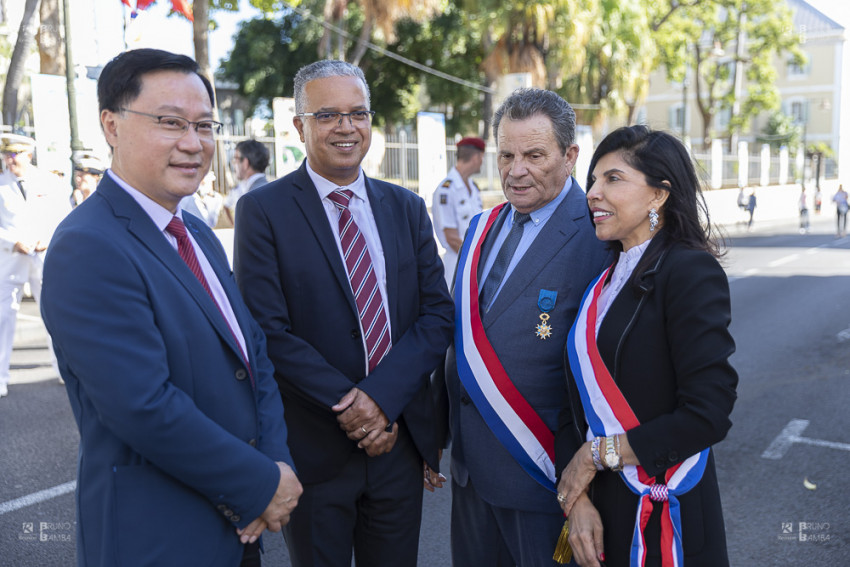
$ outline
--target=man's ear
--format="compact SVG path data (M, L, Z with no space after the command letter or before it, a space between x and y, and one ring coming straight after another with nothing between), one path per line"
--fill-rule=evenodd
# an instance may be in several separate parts
M303 120L299 117L293 117L293 124L298 132L301 143L305 143L305 138L303 130Z
M118 126L116 113L104 108L101 112L100 118L102 129L107 142L113 149L116 145L118 135L117 130Z

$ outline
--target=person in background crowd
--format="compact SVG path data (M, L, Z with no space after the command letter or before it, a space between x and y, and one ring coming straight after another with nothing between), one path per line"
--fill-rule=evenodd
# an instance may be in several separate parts
M836 205L837 223L836 238L846 236L847 219L848 209L850 205L848 202L848 193L843 188L843 184L840 184L838 190L832 200Z
M558 453L558 500L571 525L569 539L577 562L583 567L621 567L674 565L716 567L728 566L726 539L712 446L723 439L731 426L730 416L736 398L737 374L728 361L736 346L728 330L731 314L728 278L716 258L719 253L712 236L698 177L687 149L675 136L639 125L615 130L599 144L591 160L587 184L587 200L599 238L620 254L616 261L592 282L584 296L567 344L570 379L568 403L563 410L560 435L570 438L579 451Z
M233 225L236 204L243 195L252 190L267 184L268 180L264 173L269 164L269 152L265 145L255 140L245 140L237 143L231 163L235 176L240 183L227 195L224 201L224 206L229 222Z
M798 206L800 217L800 225L799 230L801 234L808 233L810 229L809 213L806 192L805 187L803 187L798 200Z
M470 176L480 172L485 152L485 142L481 138L467 137L457 142L457 162L435 191L431 208L435 231L438 239L445 250L443 257L446 279L450 286L457 263L458 253L465 233L473 216L483 210L479 189Z
M401 187L367 177L360 166L372 142L369 88L361 69L343 61L323 60L299 69L294 81L296 114L293 121L306 147L306 160L297 171L244 195L237 205L235 231L235 275L246 301L264 330L284 402L293 455L305 491L284 533L294 567L337 567L350 565L353 548L356 564L372 567L411 567L417 564L423 492L423 465L439 466L429 377L442 358L451 336L452 308L425 203L419 196Z
M77 206L90 196L95 190L103 174L105 169L100 159L92 155L84 155L74 162L74 189L72 195L72 205Z
M223 204L223 197L214 189L213 184L216 178L214 173L211 170L203 179L197 191L192 195L183 198L180 203L181 209L198 217L210 228L215 228L217 224Z
M568 103L554 92L537 89L518 89L504 101L494 115L493 130L497 145L497 162L506 203L476 216L466 232L455 277L454 296L458 318L454 344L448 351L443 384L434 376L438 400L437 422L444 447L451 440L452 505L451 550L454 565L550 567L564 518L553 496L555 488L554 454L559 411L567 393L563 353L568 330L587 283L611 261L605 246L595 238L583 190L571 176L580 150L575 143L575 113Z
M10 377L10 362L13 346L17 315L23 296L24 285L28 284L31 293L36 302L40 302L44 256L57 225L70 211L70 191L59 177L39 169L32 162L35 141L25 137L6 135L2 140L0 148L6 170L0 177L0 398L7 396ZM49 342L54 369L56 369L55 356Z
M264 530L281 531L302 493L289 452L282 405L262 332L241 299L220 243L207 225L178 209L179 200L194 193L209 168L220 124L213 120L214 89L193 59L152 48L125 51L106 64L97 82L101 127L113 153L112 163L94 194L74 210L58 228L45 262L42 317L52 336L80 437L76 498L78 566L146 565L234 565L259 565L258 537Z

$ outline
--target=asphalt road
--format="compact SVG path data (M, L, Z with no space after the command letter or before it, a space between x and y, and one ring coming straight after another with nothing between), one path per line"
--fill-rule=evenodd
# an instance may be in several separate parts
M740 373L739 396L732 418L734 425L726 441L715 447L732 566L831 566L848 564L846 559L850 520L846 473L850 460L850 336L850 238L835 239L832 215L814 218L810 234L799 234L793 222L758 223L751 233L736 225L728 228L729 252L724 262L730 278L733 306L732 330L739 348L732 361ZM45 334L35 304L26 301L19 318L10 395L0 402L0 567L62 567L74 564L75 527L73 494L78 436L65 393L49 365ZM449 566L449 492L447 488L435 494L426 493L420 549L420 565ZM265 566L288 566L289 562L281 536L273 534L266 538Z

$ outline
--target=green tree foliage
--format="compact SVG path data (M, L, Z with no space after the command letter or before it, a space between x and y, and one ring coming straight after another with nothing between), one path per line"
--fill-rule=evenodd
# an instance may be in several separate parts
M654 38L659 50L659 63L665 65L669 81L681 81L689 69L693 80L694 92L698 93L697 103L703 123L704 145L717 135L731 136L746 129L751 120L761 112L778 109L780 100L775 84L774 57L778 55L802 64L806 59L799 47L799 39L793 32L793 22L790 10L784 0L724 0L698 1L687 4L670 1L653 3L656 20ZM723 110L731 112L727 130L713 131L713 118ZM739 64L741 76L747 78L747 88L735 88L735 72Z
M777 111L772 113L762 133L756 140L760 143L765 143L770 144L775 151L782 146L786 146L790 148L795 147L800 143L802 129L793 117L780 111Z

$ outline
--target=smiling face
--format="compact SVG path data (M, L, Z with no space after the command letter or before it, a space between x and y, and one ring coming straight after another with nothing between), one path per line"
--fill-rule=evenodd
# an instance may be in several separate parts
M578 154L578 146L574 144L567 148L566 154L562 152L556 140L551 120L547 116L538 114L522 120L503 119L499 125L498 138L498 166L504 194L515 209L522 213L529 213L539 209L559 195L572 171Z
M327 125L318 123L314 116L294 117L293 122L306 148L307 159L310 166L316 173L338 185L344 186L354 182L359 174L360 165L368 151L371 141L371 121L352 122L349 117L343 117L340 122ZM369 110L369 102L365 86L359 78L352 76L335 76L311 80L304 87L304 113L331 112L348 113L359 110Z
M623 251L647 241L653 235L650 231L649 216L650 209L655 208L659 216L658 230L663 224L663 213L662 206L670 193L666 190L658 189L647 184L644 174L630 166L625 160L621 152L611 152L599 159L592 173L593 184L587 189L587 199L596 228L597 238L604 241L618 240L623 244Z
M191 125L182 137L174 139L164 135L156 120L149 117L128 112L102 110L101 121L107 141L113 149L112 171L127 183L170 211L176 212L179 200L194 193L209 169L215 147L213 139L201 139ZM148 73L142 77L140 95L126 104L127 109L159 116L164 115L178 116L191 121L212 119L212 107L209 95L198 75L179 71L164 70Z

